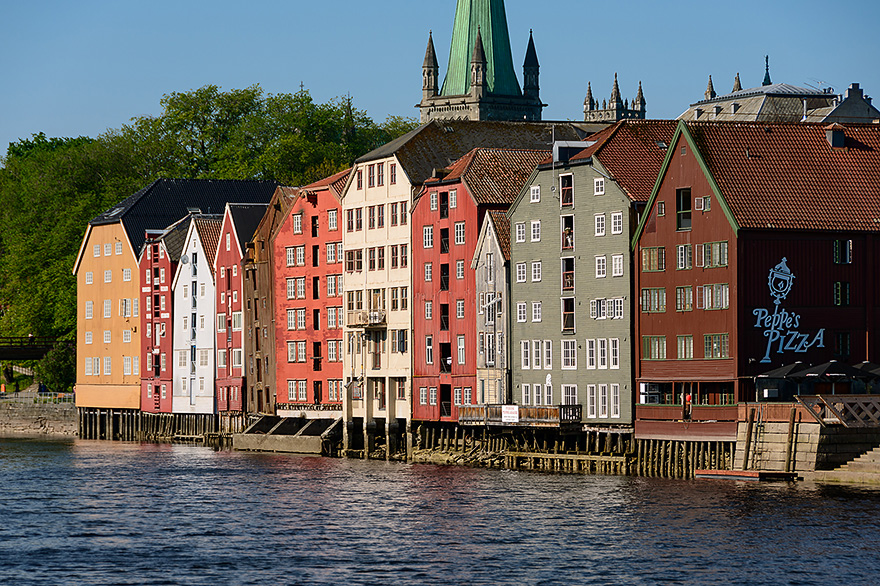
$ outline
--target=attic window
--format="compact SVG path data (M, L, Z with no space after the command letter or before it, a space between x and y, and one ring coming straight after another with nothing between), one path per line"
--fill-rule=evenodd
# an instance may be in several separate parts
M730 106L731 110L731 114L736 113L740 108L740 104L736 102L732 102Z
M668 145L663 141L656 141L656 145L662 150L664 150L664 151L668 149Z
M123 207L117 207L110 211L107 215L107 217L114 217L120 214L124 209Z
M723 109L721 105L717 105L713 107L714 115L718 116L717 115L721 114L722 110Z

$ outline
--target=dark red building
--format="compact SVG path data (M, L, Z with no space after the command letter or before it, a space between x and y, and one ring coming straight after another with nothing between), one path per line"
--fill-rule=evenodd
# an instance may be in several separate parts
M490 210L506 211L517 196L539 161L549 157L548 151L478 148L471 151L438 176L426 182L412 209L413 289L413 419L425 421L457 421L459 405L476 404L477 338L475 308L475 272L470 268L485 213Z
M245 388L248 374L257 366L251 361L244 363L244 337L262 336L262 332L255 332L252 328L246 331L243 326L244 318L243 311L249 299L245 299L243 283L243 260L245 256L246 244L252 237L256 228L266 211L268 204L241 204L227 203L221 226L220 239L214 261L214 267L217 320L216 325L217 376L215 383L215 400L217 412L241 411L243 406L242 393Z
M343 320L342 273L343 262L340 196L351 171L346 170L300 189L272 238L272 255L274 266L274 300L276 411L278 415L320 417L330 411L341 411L342 401Z
M678 406L671 419L688 415L688 399L697 408L749 401L792 399L774 388L757 396L756 376L800 360L806 365L835 360L852 363L877 361L880 293L871 278L880 256L880 126L795 124L680 123L634 241L640 304L636 336L638 359L636 375L642 403Z
M173 372L172 364L173 348L173 296L171 286L190 223L189 215L162 231L146 231L146 238L139 257L139 273L141 292L138 302L141 306L140 330L143 366L141 377L141 410L150 413L172 413Z

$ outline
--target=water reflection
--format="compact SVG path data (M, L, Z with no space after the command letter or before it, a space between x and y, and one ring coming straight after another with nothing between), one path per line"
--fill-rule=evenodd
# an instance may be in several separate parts
M37 584L330 584L701 584L708 583L792 584L873 583L878 564L875 545L880 535L880 491L801 484L769 484L559 475L215 451L194 446L98 442L47 442L0 439L0 573L6 583Z

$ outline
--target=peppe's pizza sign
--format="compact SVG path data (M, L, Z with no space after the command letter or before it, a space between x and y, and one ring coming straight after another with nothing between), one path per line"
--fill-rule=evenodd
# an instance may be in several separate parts
M755 327L764 330L764 335L767 339L766 353L760 362L765 363L771 362L770 353L782 354L786 352L804 353L813 347L824 348L824 327L815 333L803 333L799 331L801 316L782 308L781 304L791 290L795 277L787 266L787 260L784 256L780 263L769 271L768 282L770 293L774 300L774 307L772 313L769 309L757 308L752 311L756 319Z

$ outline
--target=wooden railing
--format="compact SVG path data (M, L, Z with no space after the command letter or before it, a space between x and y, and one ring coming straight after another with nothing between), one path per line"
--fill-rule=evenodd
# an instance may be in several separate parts
M517 414L516 421L505 421L502 414L504 405L497 404L488 405L463 405L458 407L458 423L465 425L488 425L558 427L562 425L579 423L582 418L582 405L536 406L505 406L509 409L512 407L516 408Z
M880 427L880 396L874 395L816 395L814 396L796 396L797 401L804 406L807 410L820 425L842 425L849 428Z

